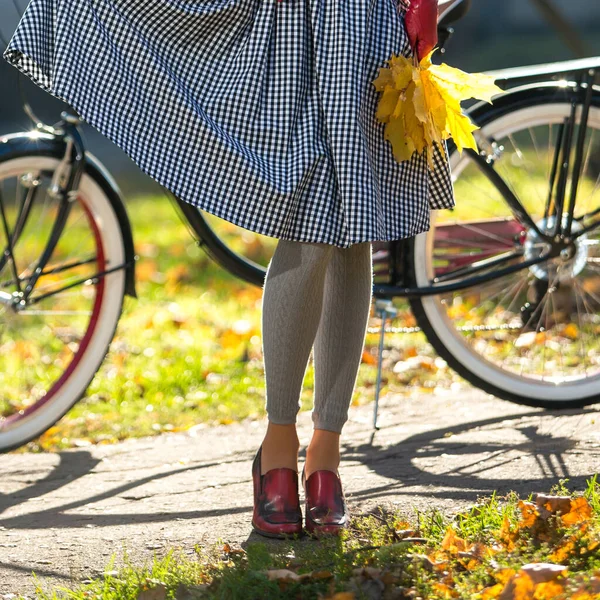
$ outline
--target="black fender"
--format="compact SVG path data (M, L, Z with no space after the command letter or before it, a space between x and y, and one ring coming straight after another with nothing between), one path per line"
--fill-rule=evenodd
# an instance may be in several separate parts
M127 214L122 195L116 183L104 165L90 153L86 151L85 156L85 171L102 189L109 201L115 213L122 232L126 262L125 293L130 296L137 297L135 286L135 255L131 225ZM33 131L10 134L0 137L0 161L5 161L26 156L46 156L60 159L64 156L66 148L65 140L47 133Z
M582 92L578 88L578 84L574 82L564 82L550 81L546 83L534 83L513 88L502 94L495 97L491 105L484 101L479 101L465 111L474 123L481 126L508 110L515 110L522 106L529 106L533 103L542 104L550 104L554 102L562 102L577 99L577 95ZM600 107L600 86L594 86L592 105Z

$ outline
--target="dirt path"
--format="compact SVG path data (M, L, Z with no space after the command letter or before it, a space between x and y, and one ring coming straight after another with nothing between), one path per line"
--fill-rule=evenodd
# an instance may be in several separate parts
M112 553L121 555L124 547L138 563L171 546L192 553L194 545L222 540L236 545L262 538L250 532L250 515L252 507L250 465L264 432L264 422L249 422L125 442L117 445L92 447L53 454L0 456L0 594L33 593L32 570L45 585L69 583L102 573ZM569 487L582 490L587 477L597 472L600 456L600 407L556 414L512 405L474 391L450 396L430 395L386 397L380 408L380 431L372 432L372 405L353 408L345 429L341 473L351 510L359 513L378 503L399 506L408 511L417 504L422 510L432 505L450 513L491 493L546 491L561 478L569 478ZM299 432L302 444L307 444L311 429L310 413L300 413Z

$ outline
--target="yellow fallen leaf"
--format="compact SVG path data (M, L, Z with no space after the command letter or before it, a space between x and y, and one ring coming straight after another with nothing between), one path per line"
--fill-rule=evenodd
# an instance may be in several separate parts
M579 330L576 324L572 323L569 323L565 328L563 333L568 337L571 339L577 339L579 335Z
M555 549L548 557L550 560L558 562L563 562L571 555L572 555L575 549L575 541L572 536L564 542Z
M509 568L503 568L495 573L495 577L498 582L504 586L509 582L512 577L516 574L516 570Z
M497 599L504 588L504 584L497 584L490 587L485 588L482 592L481 596L481 600L493 600Z
M552 582L542 583L536 586L534 594L534 600L553 600L563 594L565 590L563 585L555 581L550 581Z
M443 583L437 582L432 585L433 590L439 595L437 596L445 599L449 599L458 597L458 593L453 589L449 586Z
M448 527L445 534L441 544L441 548L446 551L453 554L457 554L459 552L463 552L467 551L468 547L468 543L464 539L460 538L452 528Z
M523 573L520 571L510 579L498 597L501 600L533 600L533 595L535 587L534 583L527 573Z
M571 501L570 511L561 517L563 524L568 526L577 524L590 519L593 513L593 509L585 497L579 497L581 498L576 498Z

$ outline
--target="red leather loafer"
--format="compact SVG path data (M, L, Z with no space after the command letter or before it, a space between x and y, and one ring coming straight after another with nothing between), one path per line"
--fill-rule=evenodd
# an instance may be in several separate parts
M298 493L298 473L293 469L284 467L272 469L261 475L261 446L258 450L252 465L252 472L254 492L254 505L252 523L254 532L267 537L284 538L302 534L302 516Z
M318 470L314 472L306 480L304 467L302 473L302 482L305 492L305 511L306 529L311 535L318 536L322 534L339 534L341 530L347 527L349 522L349 513L339 476L331 470Z

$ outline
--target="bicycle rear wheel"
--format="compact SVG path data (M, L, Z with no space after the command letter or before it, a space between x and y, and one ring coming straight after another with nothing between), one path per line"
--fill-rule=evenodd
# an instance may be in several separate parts
M105 356L120 316L125 288L125 269L121 268L102 276L96 275L125 263L125 249L121 229L113 208L101 187L89 174L84 174L77 199L73 202L68 220L57 245L25 305L15 309L14 299L26 286L45 246L57 213L58 201L47 191L60 159L44 155L24 155L0 162L0 201L5 217L0 228L0 246L5 254L0 263L0 420L0 452L13 449L37 437L63 416L85 391ZM8 238L12 238L12 257L8 256Z
M438 353L461 375L475 385L499 397L522 404L548 408L578 407L600 401L600 232L597 228L578 239L573 256L559 257L463 290L410 300L417 321ZM456 194L456 208L436 215L429 232L414 239L414 277L419 286L458 281L478 270L480 274L500 269L491 263L509 257L503 267L541 255L544 245L534 231L514 215L499 190L497 176L513 192L540 229L550 229L555 217L545 215L556 144L561 126L569 116L572 102L580 102L573 89L548 88L518 95L513 103L493 107L478 118L482 135L494 145L487 148L493 157L490 165L482 167L470 155L450 155ZM600 98L596 95L590 114L573 228L574 232L597 221L600 199Z

